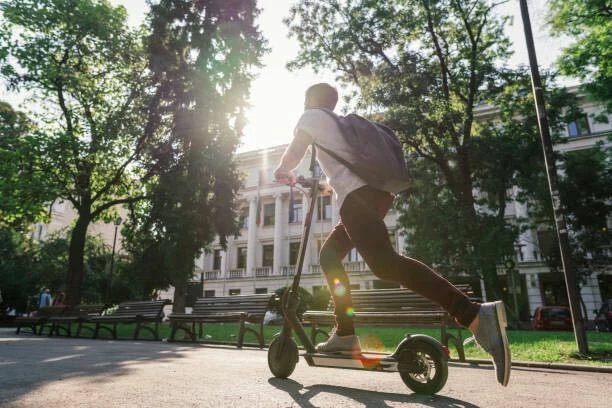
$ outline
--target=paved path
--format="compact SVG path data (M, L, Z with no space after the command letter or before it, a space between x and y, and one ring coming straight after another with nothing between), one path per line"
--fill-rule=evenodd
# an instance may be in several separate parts
M142 341L113 341L48 337L23 334L15 336L12 329L0 329L0 407L216 407L334 407L546 407L610 407L609 396L612 385L612 374L560 370L514 369L508 389L497 385L491 366L477 367L451 364L447 385L436 397L413 395L397 374L309 367L302 360L289 380L281 380L273 378L268 370L265 350Z

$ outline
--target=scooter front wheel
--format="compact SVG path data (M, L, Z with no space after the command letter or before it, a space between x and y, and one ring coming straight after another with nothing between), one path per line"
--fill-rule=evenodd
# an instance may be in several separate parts
M417 393L430 395L436 393L443 388L446 383L448 376L448 363L446 358L442 354L439 349L425 341L415 341L405 345L404 349L400 351L399 372L404 383L412 390Z
M299 358L297 345L295 341L292 337L280 334L273 339L268 350L268 366L273 375L278 378L287 378L292 374L294 370Z

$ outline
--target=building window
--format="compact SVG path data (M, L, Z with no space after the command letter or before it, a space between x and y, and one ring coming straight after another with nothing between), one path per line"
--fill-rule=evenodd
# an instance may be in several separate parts
M215 290L204 290L204 297L207 298L215 297Z
M263 247L262 266L273 266L273 259L274 245L263 245Z
M220 270L221 268L221 250L219 249L215 249L213 255L213 270Z
M241 293L241 289L229 289L229 295L231 296L240 295Z
M255 294L264 294L268 293L268 289L266 288L256 288L255 290Z
M397 245L397 241L395 231L388 231L389 238L392 248L396 251L398 251Z
M274 225L275 221L274 217L275 213L275 205L274 203L270 203L268 204L264 204L264 214L263 225Z
M356 248L354 248L348 253L347 258L347 262L355 262L359 261L359 256L358 252Z
M246 268L247 248L248 247L238 247L237 250L238 250L237 257L237 263L236 267L239 268Z
M245 207L240 209L239 218L239 224L240 228L248 229L249 217L249 211L248 207Z
M57 200L53 202L52 207L52 212L62 214L66 212L65 211L66 205L64 201L61 201Z
M303 205L301 201L302 200L294 200L293 203L290 203L289 212L289 223L301 223L303 220Z
M319 197L317 201L317 210L318 220L327 220L331 219L331 196L326 196L322 197Z
M289 265L293 266L297 264L298 255L299 255L300 242L290 242L289 247Z
M317 239L317 253L320 254L321 250L322 247L325 241L325 239Z
M573 121L569 122L567 126L568 132L568 137L576 137L590 134L590 130L587 115L583 115Z

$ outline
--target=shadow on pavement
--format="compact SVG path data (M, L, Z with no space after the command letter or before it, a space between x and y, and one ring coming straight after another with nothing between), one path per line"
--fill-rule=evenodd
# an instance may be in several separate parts
M17 401L22 396L33 392L50 383L76 377L80 377L93 386L98 386L106 382L120 380L122 376L129 374L136 364L149 361L161 362L184 358L193 347L174 343L133 341L88 340L71 338L50 338L46 336L26 335L14 335L14 329L0 329L0 384L5 385L0 387L0 406Z
M275 387L286 392L292 397L299 407L306 408L317 408L309 401L320 393L328 393L335 394L349 398L366 406L375 408L390 407L389 403L405 403L420 404L424 406L435 407L478 408L477 406L465 401L438 395L401 394L371 391L347 387L316 384L305 386L300 383L290 379L269 378L268 382Z

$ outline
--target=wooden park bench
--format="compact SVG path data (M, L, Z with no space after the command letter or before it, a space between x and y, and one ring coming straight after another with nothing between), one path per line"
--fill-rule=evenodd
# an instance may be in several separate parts
M59 335L63 334L70 337L72 333L71 329L73 324L77 324L75 336L79 337L83 329L90 330L93 334L93 328L84 324L89 318L94 317L101 316L108 306L103 304L80 304L68 309L61 315L48 318L45 324L50 327L49 336L55 334Z
M177 331L182 330L194 341L203 336L202 324L207 323L225 323L238 322L240 326L237 341L237 348L243 347L245 334L249 332L256 336L260 348L264 347L263 323L265 314L268 309L271 300L276 295L264 294L255 294L251 295L242 295L219 297L202 297L196 299L191 313L172 313L169 317L171 328L170 341L174 341ZM258 329L247 326L250 324L258 324ZM196 325L199 325L199 336L196 335Z
M16 327L16 334L19 334L24 328L28 328L34 334L41 334L47 323L50 318L61 316L69 310L69 306L61 306L57 307L45 307L40 309L28 317L24 316L16 317L13 321Z
M440 328L441 332L440 337L441 343L448 347L449 343L454 344L461 361L466 361L463 347L462 328L448 313L435 303L407 289L399 288L392 289L355 290L351 292L353 300L354 316L356 326L399 327ZM311 325L311 339L314 345L318 335L322 334L328 337L328 332L320 328L320 325L335 325L333 299L331 299L326 311L306 311L303 316L303 322L307 325ZM471 296L471 291L469 285L459 285L458 288ZM457 331L456 335L449 333L449 328Z
M90 316L84 319L82 323L88 323L95 324L93 331L93 338L97 338L101 329L111 334L113 339L117 339L117 324L136 324L135 328L133 338L137 340L142 329L149 331L157 341L159 337L159 325L164 317L163 307L168 302L165 300L153 300L151 301L132 301L120 303L115 311L110 314L101 316Z

